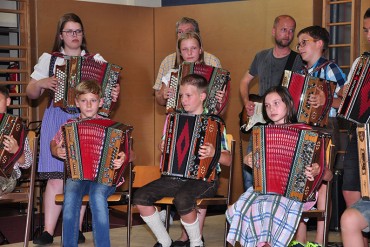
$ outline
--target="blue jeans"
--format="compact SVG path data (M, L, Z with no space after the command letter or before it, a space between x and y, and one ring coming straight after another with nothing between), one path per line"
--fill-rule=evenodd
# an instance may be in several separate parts
M248 167L247 165L243 164L242 171L243 179L244 191L247 191L248 188L252 186L253 186L253 172L252 168Z
M89 195L89 200L92 216L93 227L94 245L97 247L110 247L109 222L109 216L107 198L115 192L116 186L109 186L98 183L92 181L67 179L65 190L65 197L63 207L63 246L70 247L77 247L78 245L79 222L82 199L84 195Z

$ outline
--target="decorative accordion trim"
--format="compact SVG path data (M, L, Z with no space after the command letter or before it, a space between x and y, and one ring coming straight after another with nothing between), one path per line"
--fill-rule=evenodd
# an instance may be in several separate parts
M316 131L310 130L308 125L270 125L266 126L255 126L252 131L253 143L253 167L254 189L257 193L266 194L278 194L297 201L307 201L315 190L320 185L325 166L325 151L327 146L324 137ZM321 167L319 175L315 177L315 182L309 182L304 173L307 166L309 166L313 163L318 163Z
M72 179L89 180L111 186L119 183L123 177L123 173L129 162L130 158L130 139L133 128L132 126L122 124L109 119L91 119L68 123L63 126L63 132L65 139L67 158L65 162L67 167L67 173ZM121 151L125 152L126 157L121 169L113 170L113 162Z
M9 114L4 113L0 113L0 176L7 177L9 178L13 170L14 162L16 162L21 154L23 153L24 145L26 134L25 127L23 121L20 117ZM13 135L14 139L16 139L19 147L18 151L14 154L10 153L4 149L4 135Z
M370 142L369 137L370 139L370 128L369 124L365 124L357 127L357 133L358 141L357 139L358 147L359 167L360 181L361 195L364 200L370 200L370 173L369 169L370 164L369 162L370 152L370 148L369 146Z
M338 110L338 116L349 120L358 124L361 123L370 123L370 74L369 70L370 62L370 54L366 53L361 56L357 64L350 79L349 86L347 87Z
M69 112L77 112L78 110L75 104L75 97L76 95L75 88L82 80L96 80L101 85L102 91L102 96L104 100L103 105L99 111L99 115L108 117L111 111L112 105L112 99L111 94L112 90L118 82L122 67L107 62L97 61L92 57L78 56L64 56L65 64L60 66L56 66L55 76L58 78L58 82L56 90L54 94L54 106L62 108Z
M179 66L179 71L171 74L170 80L169 87L174 89L175 95L167 100L166 109L167 113L177 111L182 111L181 101L179 97L179 86L181 81L186 75L191 74L197 74L205 77L209 84L207 92L207 97L204 102L204 106L208 111L209 114L219 114L224 108L227 104L230 90L230 74L227 70L203 64L185 62ZM217 91L222 91L223 89L225 92L224 97L221 104L219 104L215 96L216 96Z
M170 113L167 117L167 123L165 131L164 148L161 158L161 170L163 175L194 179L201 179L207 181L211 181L215 179L215 169L218 163L219 158L221 154L221 136L223 133L225 126L222 119L214 115L195 115L180 113ZM210 157L203 159L199 159L198 151L200 147L206 143L211 143L215 148L215 153L214 157Z
M326 80L310 76L305 76L291 71L285 70L284 75L282 82L282 86L287 87L293 99L295 110L296 108L297 114L298 122L305 123L314 126L318 126L323 127L327 125L330 110L333 100L336 84L336 82ZM326 99L324 106L320 106L317 108L311 107L308 101L311 94L318 94L318 89L323 91L325 95Z

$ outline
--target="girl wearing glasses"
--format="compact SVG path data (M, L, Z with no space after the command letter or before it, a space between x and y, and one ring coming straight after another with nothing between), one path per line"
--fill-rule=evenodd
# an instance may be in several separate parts
M49 99L49 103L44 113L42 121L40 147L40 153L38 166L39 178L48 180L45 192L44 202L45 216L45 224L44 231L39 238L34 238L33 244L46 245L53 243L53 238L54 232L59 215L63 206L55 204L55 195L63 193L63 181L64 165L62 161L52 156L50 149L50 142L57 132L61 125L71 118L76 117L72 114L70 114L57 107L53 107L52 95ZM62 16L58 23L52 53L43 53L35 66L29 83L26 90L27 96L31 99L38 99L46 90L56 91L57 80L54 74L56 65L64 65L64 55L73 56L84 56L88 54L84 32L84 28L81 20L75 13L67 13ZM113 101L117 100L119 92L119 86L113 90L112 95ZM80 230L78 243L85 243L85 238ZM84 205L81 210L80 219L80 229L82 224L81 224L86 207ZM104 61L101 55L97 54L93 57L98 60Z

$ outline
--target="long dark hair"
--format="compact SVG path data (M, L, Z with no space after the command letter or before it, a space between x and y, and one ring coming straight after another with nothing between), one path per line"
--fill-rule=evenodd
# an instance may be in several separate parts
M278 94L286 105L287 109L287 114L285 118L285 123L295 123L297 122L296 111L294 107L293 100L287 88L282 86L275 86L270 88L265 92L265 93L263 97L263 105L262 109L263 116L265 120L268 120L268 122L271 122L267 114L265 104L265 99L267 95L274 92Z
M60 18L58 23L57 26L54 44L53 47L52 52L59 52L62 47L64 47L64 42L61 38L60 40L60 35L62 32L66 23L70 21L78 23L81 25L81 28L83 32L83 36L82 40L81 49L86 51L86 53L88 53L86 39L85 37L83 24L80 18L76 14L72 13L66 13Z

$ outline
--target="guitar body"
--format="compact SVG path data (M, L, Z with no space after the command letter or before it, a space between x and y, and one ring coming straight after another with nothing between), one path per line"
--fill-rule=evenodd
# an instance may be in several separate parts
M253 116L248 116L247 112L244 106L243 107L241 112L239 115L239 119L240 131L243 133L248 133L252 128L252 127L258 123L262 123L260 124L266 123L266 122L263 117L262 110L262 97L254 94L249 94L249 99L254 102L255 105L254 112Z

